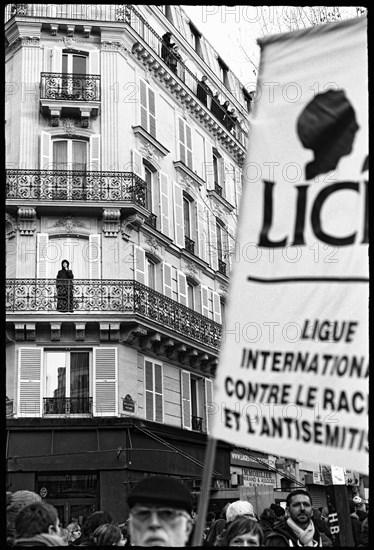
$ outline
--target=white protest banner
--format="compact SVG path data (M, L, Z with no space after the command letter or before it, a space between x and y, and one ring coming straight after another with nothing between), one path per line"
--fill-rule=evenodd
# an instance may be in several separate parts
M368 179L367 171L368 127L367 18L358 19L317 26L301 31L268 37L261 41L261 63L243 181L243 195L240 208L236 247L220 356L215 383L212 436L251 449L311 461L328 463L364 473L368 472Z

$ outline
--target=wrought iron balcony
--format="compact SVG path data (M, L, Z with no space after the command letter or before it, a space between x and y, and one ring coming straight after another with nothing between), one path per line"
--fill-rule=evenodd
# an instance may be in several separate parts
M226 276L226 263L223 261L219 259L218 260L218 269L219 273L220 273Z
M185 249L192 254L194 254L194 248L195 242L189 238L190 237L185 236Z
M78 201L113 202L117 201L131 203L146 207L146 184L142 179L132 172L113 172L58 170L10 170L6 171L6 199L25 200L33 199L51 201L55 200L64 201Z
M121 318L125 319L124 315L132 316L136 315L162 327L166 327L177 333L215 349L219 349L221 334L221 325L187 307L144 285L132 280L113 280L105 279L99 280L75 279L72 286L73 306L74 313L59 312L57 308L58 304L58 298L55 279L8 279L6 285L6 312L27 314L35 313L52 313L61 314L61 318L67 314L72 321L76 313L91 314L95 312L100 314L111 313L121 314Z
M157 217L155 214L151 213L147 219L146 219L144 223L155 229L157 228Z
M92 414L92 405L93 401L91 397L76 397L72 398L62 397L50 397L46 398L43 398L43 414Z
M100 82L101 78L100 75L74 74L50 73L42 72L40 86L40 99L53 100L60 100L87 102L94 101L100 101L100 93L101 95Z
M203 417L193 416L191 418L192 426L192 430L202 432L203 430Z

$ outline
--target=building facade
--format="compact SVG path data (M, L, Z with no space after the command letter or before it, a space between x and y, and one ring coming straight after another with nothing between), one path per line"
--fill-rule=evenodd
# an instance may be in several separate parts
M201 478L209 416L213 408L212 379L216 368L229 272L233 257L237 207L241 190L241 169L247 146L248 97L239 82L178 6L8 4L6 11L6 254L7 366L6 370L8 486L11 491L24 488L38 491L58 507L62 522L83 518L93 509L107 509L119 520L126 518L126 493L143 474L165 473L183 478L193 492ZM217 454L213 491L230 486L230 446L221 444ZM55 279L67 259L73 279ZM169 31L180 52L166 48L162 37ZM202 94L197 85L205 74L213 94ZM221 107L226 100L236 116ZM212 97L218 91L219 103Z

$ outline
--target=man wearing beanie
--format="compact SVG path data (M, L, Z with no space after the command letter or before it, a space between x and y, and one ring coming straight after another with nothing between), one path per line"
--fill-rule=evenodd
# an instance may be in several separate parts
M167 547L185 547L193 527L193 521L191 515L193 503L190 493L180 481L167 477L149 477L137 484L128 497L127 501L130 509L129 526L132 545L144 547L156 546Z

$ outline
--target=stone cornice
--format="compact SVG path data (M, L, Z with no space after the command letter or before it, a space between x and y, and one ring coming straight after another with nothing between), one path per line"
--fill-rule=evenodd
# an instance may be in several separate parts
M151 158L152 154L152 148L157 151L160 155L165 156L171 152L154 137L141 126L139 125L137 126L132 126L133 131L135 136L140 138L147 147Z

